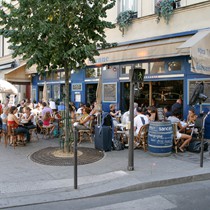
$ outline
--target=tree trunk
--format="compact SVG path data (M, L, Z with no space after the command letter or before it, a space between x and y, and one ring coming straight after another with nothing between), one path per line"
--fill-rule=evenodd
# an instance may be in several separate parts
M70 119L68 118L70 118L69 113L69 85L70 73L70 69L68 69L68 66L66 62L65 62L64 66L65 76L65 96L64 100L65 104L65 118L64 120L65 124L64 122L65 128L65 137L64 148L64 152L68 153L71 152L71 146L70 135L71 137L70 130L71 130L70 127L69 123Z

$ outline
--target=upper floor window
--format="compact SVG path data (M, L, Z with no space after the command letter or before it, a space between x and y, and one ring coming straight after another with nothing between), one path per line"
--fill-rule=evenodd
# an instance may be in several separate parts
M101 67L97 67L93 68L87 68L85 74L86 72L86 78L98 78L101 74Z
M145 69L145 74L148 74L149 72L149 63L138 63L133 66L139 68L139 67L143 69Z
M154 74L165 73L165 65L164 61L161 61L157 62L151 62L150 65L150 74Z
M52 80L60 80L60 72L56 71L52 72Z
M173 71L171 72L176 71L181 71L182 69L182 65L181 61L171 61L167 63L168 65L168 71L170 72Z
M121 69L120 75L123 76L128 76L131 68L132 68L132 65L123 65L122 64Z
M139 11L138 10L138 3L137 5L138 0L119 0L120 12L126 11L127 10L131 10L135 12Z

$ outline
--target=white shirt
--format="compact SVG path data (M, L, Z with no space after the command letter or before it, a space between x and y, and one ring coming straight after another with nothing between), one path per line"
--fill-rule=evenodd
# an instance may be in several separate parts
M78 114L82 114L82 109L85 107L82 107L78 108L78 109L76 113Z
M32 116L31 121L35 126L36 124L35 117L33 113L30 113L30 116ZM23 115L23 118L27 119L25 118L27 118L27 114L25 112Z
M168 118L169 122L170 120L172 124L176 124L180 122L180 119L176 118L178 117L173 116L169 116ZM182 138L181 137L181 134L178 130L177 128L177 133L176 134L178 139Z
M144 124L149 124L149 119L147 118L148 117L142 114L138 114L134 119L134 127L136 127L136 128L135 132L137 136L139 132L139 131ZM145 122L146 123L143 123L141 118L143 118Z
M130 112L128 111L126 112L122 115L121 120L122 124L127 124L129 122L129 118Z

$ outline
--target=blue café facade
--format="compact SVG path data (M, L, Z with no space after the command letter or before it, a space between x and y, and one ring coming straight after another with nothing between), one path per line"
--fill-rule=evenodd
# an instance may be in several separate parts
M74 102L78 108L80 102L87 103L93 103L96 99L96 91L100 74L102 85L102 109L108 112L110 104L117 104L117 109L121 109L123 112L128 110L130 95L129 70L133 67L140 67L146 70L143 84L136 85L134 89L134 99L139 105L144 104L148 107L154 98L157 106L162 107L166 105L171 106L179 98L183 98L183 110L184 118L186 118L189 107L189 101L197 84L204 81L204 94L209 98L200 106L199 104L195 105L196 111L205 110L210 110L210 66L205 68L205 72L200 71L192 72L192 68L195 61L191 54L192 47L194 47L210 52L210 40L209 36L210 32L207 33L209 41L203 45L204 38L199 33L199 31L184 32L186 33L175 34L159 37L155 37L148 40L137 40L131 43L123 43L114 48L100 51L100 56L96 57L96 63L86 62L86 68L71 72L70 85L69 84L70 94L70 100ZM42 100L43 92L43 87L45 80L47 84L48 97L58 101L65 101L64 86L64 71L60 70L49 75L43 76L36 74L32 76L32 98L38 101ZM195 36L200 37L198 47L194 40ZM198 69L202 70L202 64L201 62Z

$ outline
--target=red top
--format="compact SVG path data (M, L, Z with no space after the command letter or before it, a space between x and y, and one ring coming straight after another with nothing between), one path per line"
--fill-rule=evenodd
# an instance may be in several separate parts
M18 124L14 121L7 121L7 124L14 128L17 128L18 126Z
M43 120L43 125L45 126L49 126L50 124L50 117L49 119Z

